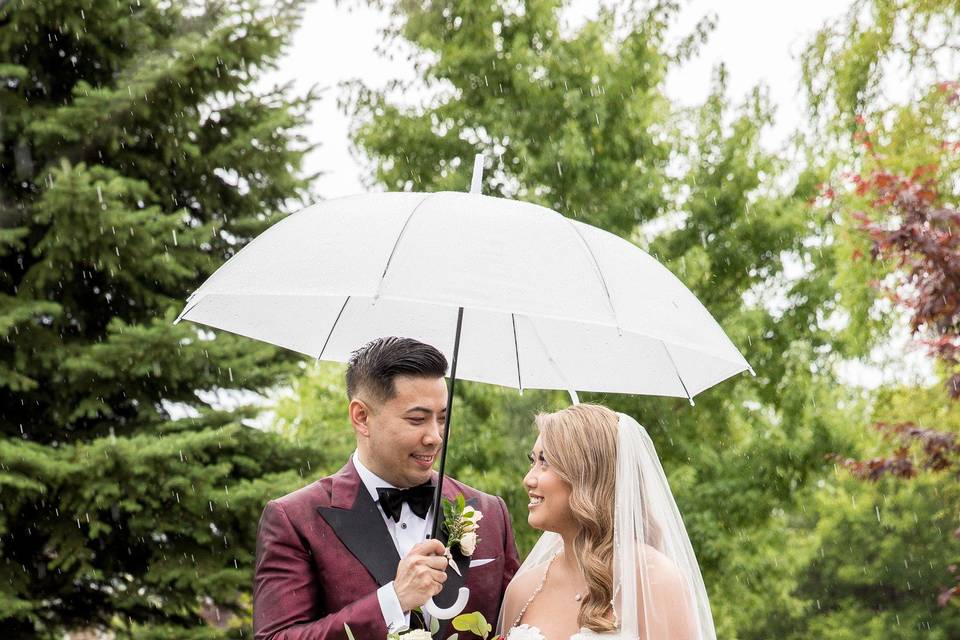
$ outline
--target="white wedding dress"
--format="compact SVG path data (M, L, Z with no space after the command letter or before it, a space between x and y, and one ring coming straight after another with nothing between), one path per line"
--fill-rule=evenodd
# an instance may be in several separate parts
M609 632L599 633L589 629L581 628L578 632L571 636L570 640L626 640L626 635L621 632Z
M582 627L579 631L571 636L569 640L627 640L626 635L620 632L611 632L599 633ZM525 625L518 627L514 627L507 636L507 640L545 640L538 628Z

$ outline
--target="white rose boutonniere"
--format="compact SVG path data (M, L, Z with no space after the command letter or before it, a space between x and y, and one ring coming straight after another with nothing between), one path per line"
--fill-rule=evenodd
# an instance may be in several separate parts
M482 512L475 508L467 505L462 494L457 496L456 502L444 499L442 506L444 513L444 524L448 533L447 556L449 563L458 574L462 575L459 568L453 559L451 551L454 545L458 545L460 553L465 556L471 556L475 551L480 539L478 535L479 523L483 516Z
M470 556L474 553L478 539L476 533L472 531L464 533L460 541L460 549L464 556Z
M481 520L483 516L482 512L471 506L466 506L462 512L463 526L463 531L466 533L474 532L477 530L479 521Z

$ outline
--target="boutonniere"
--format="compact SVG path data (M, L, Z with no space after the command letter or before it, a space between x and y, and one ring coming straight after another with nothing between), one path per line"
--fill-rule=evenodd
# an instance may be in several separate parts
M446 553L448 560L458 575L462 575L459 568L453 559L451 551L456 544L461 554L468 557L473 554L480 539L478 535L479 523L483 516L482 512L466 504L464 497L461 493L454 503L447 499L443 499L442 504L444 515L444 525L448 533Z

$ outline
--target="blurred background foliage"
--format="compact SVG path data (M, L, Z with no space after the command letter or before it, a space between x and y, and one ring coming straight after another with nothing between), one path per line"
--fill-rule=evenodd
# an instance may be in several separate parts
M709 98L696 108L679 108L663 92L665 73L684 64L710 36L713 20L706 17L678 42L665 37L682 7L668 0L609 8L570 34L559 26L560 0L381 2L393 18L388 34L420 51L419 79L435 90L425 104L406 106L390 91L351 82L345 98L355 146L368 163L371 185L392 190L464 190L474 154L487 154L484 193L535 201L628 238L665 263L703 301L756 369L704 392L692 408L685 400L581 394L637 417L656 443L701 564L721 638L960 638L956 585L960 413L949 386L957 371L960 275L950 259L960 178L957 65L960 11L954 1L855 0L842 19L822 27L799 60L810 121L781 151L761 146L761 135L777 118L761 85L744 97L730 96L724 66L717 65ZM181 638L250 637L249 593L257 518L264 502L342 467L353 449L341 365L308 362L242 338L171 323L188 293L257 232L314 197L299 164L307 146L297 132L314 97L252 90L255 78L276 62L298 21L303 3L82 3L47 1L0 6L0 146L0 352L0 493L0 627L3 637L57 637L92 629L120 637ZM535 438L532 417L567 405L567 394L458 382L449 465L452 476L507 500L522 553L539 535L526 525L525 455ZM842 373L879 355L889 372L905 374L920 361L935 365L867 389ZM903 99L884 89L909 78Z

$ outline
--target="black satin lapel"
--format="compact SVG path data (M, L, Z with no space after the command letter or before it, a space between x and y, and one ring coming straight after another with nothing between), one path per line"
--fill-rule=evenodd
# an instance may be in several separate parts
M434 597L434 601L440 608L446 608L452 605L457 599L460 587L466 586L470 568L470 562L471 558L462 554L458 546L450 551L462 575L458 575L454 569L448 566L446 573L447 579L440 594ZM436 637L445 639L448 635L449 621L443 621ZM447 546L449 533L444 523L441 527L439 539ZM476 500L468 499L467 504L476 508ZM481 520L479 530L483 528ZM464 612L469 613L469 607ZM472 599L476 594L471 594Z
M316 507L319 513L331 527L341 541L369 572L380 587L394 580L400 559L379 508L362 485L357 493L357 497L351 510L332 507Z

